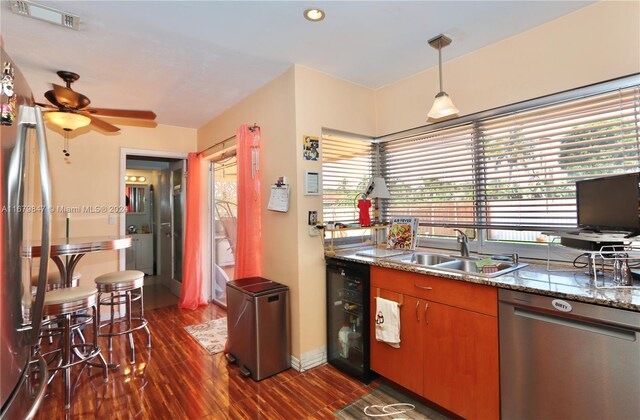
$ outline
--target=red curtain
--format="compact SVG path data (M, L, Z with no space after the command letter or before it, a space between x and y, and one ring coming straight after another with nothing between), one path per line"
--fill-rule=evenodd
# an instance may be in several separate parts
M188 157L187 176L186 207L186 219L182 289L178 307L186 309L195 309L199 306L207 304L202 292L202 261L201 238L201 157L196 153L189 153Z
M261 238L261 205L260 182L261 175L260 164L260 127L243 125L237 129L237 159L238 175L237 198L238 202L237 227L236 261L234 279L261 276L262 259Z

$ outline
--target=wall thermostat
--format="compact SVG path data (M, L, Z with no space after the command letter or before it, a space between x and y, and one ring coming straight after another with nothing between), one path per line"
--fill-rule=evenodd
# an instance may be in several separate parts
M318 171L305 171L304 195L320 195L320 181L321 173Z

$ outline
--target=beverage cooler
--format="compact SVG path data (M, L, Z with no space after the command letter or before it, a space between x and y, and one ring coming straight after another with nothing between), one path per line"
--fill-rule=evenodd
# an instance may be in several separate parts
M369 350L370 331L369 320L370 313L369 304L369 265L330 258L326 258L327 315L327 356L328 362L340 370L364 382L369 382L374 374L370 371Z

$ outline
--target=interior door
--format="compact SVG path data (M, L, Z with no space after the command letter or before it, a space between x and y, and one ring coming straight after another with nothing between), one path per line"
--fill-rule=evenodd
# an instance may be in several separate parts
M161 277L164 285L169 287L169 281L172 277L173 267L172 261L173 257L172 244L172 235L173 235L171 218L172 214L171 209L171 199L170 170L166 169L160 173L158 185L159 211L158 259L158 273Z
M180 296L182 284L183 252L184 235L183 231L185 212L185 196L186 192L185 173L186 161L179 161L171 164L169 168L162 172L159 185L160 203L160 253L160 274L165 284L175 295Z

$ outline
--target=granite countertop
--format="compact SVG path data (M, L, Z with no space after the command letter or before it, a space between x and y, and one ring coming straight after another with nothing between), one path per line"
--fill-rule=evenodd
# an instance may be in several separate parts
M546 263L526 261L529 265L518 270L507 273L498 277L489 278L467 273L460 273L403 263L395 262L391 259L356 255L360 250L351 250L334 254L327 254L326 257L363 263L381 267L406 271L422 274L431 274L441 277L532 293L571 300L640 312L640 282L634 280L634 287L624 288L597 288L589 275L582 269L560 266L547 268ZM599 278L598 285L602 287L602 282Z

